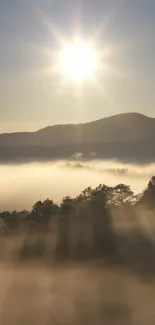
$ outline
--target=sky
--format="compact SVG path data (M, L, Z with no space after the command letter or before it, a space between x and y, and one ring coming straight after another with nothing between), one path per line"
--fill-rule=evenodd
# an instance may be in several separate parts
M139 112L155 118L154 102L155 98L155 66L154 62L155 52L155 0L82 0L0 0L0 129L0 133L7 132L36 130L47 125L86 122L124 112ZM57 53L60 46L58 41L59 37L70 43L75 36L79 34L83 42L91 41L95 42L96 50L110 53L104 63L110 69L100 70L94 81L85 83L80 87L74 83L69 82L63 83L63 78L51 69L55 64L53 53Z

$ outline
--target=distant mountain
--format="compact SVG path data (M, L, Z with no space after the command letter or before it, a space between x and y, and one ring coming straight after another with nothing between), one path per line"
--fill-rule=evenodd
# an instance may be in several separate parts
M0 161L33 160L42 160L51 159L70 158L77 153L81 153L85 159L91 159L92 157L108 159L119 159L125 161L144 162L148 161L151 162L155 161L155 118L151 118L137 113L125 113L83 124L74 125L74 124L50 126L34 132L0 134Z

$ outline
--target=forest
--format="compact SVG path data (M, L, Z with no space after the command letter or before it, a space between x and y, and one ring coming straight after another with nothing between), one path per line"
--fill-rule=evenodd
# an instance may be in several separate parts
M30 211L24 210L19 212L15 211L4 211L0 212L0 242L1 244L0 257L5 257L5 247L10 243L11 248L10 253L20 261L37 259L46 260L51 262L60 261L67 261L88 260L97 258L111 263L131 265L142 270L148 269L154 272L155 268L155 221L155 177L152 177L144 191L136 196L132 191L130 186L122 184L112 187L101 184L93 190L91 187L86 188L76 198L65 197L59 205L48 199L36 202Z

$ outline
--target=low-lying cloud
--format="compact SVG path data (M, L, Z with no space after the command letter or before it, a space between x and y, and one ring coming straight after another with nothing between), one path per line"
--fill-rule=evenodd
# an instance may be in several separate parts
M0 165L0 177L1 181L0 192L1 201L0 206L0 210L6 209L8 210L30 208L38 200L42 200L47 198L52 198L54 201L59 203L64 196L69 195L73 197L77 195L85 188L89 186L95 187L102 183L108 185L113 186L119 183L124 183L130 185L132 189L135 193L141 192L146 187L149 180L155 173L155 164L152 164L143 166L124 164L117 161L103 161L95 160L90 162L88 161L83 161L76 159L78 160L37 163L6 165Z

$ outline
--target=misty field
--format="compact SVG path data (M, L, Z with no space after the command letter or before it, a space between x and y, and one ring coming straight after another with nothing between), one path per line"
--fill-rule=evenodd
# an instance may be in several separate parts
M41 265L31 265L23 267L1 264L0 271L0 324L5 325L19 325L68 324L86 324L99 325L104 324L115 325L133 324L137 325L154 324L155 316L154 308L155 300L155 282L150 279L150 282L139 278L131 272L128 272L121 268L102 266L104 265L98 263L92 264L82 264L57 267L52 269Z
M0 307L0 324L5 325L40 325L44 324L53 325L63 324L122 325L126 324L137 325L154 324L155 316L154 308L155 302L155 272L154 263L155 249L152 234L153 225L152 214L148 215L148 222L149 228L143 221L141 224L137 213L137 223L130 220L126 221L120 215L120 220L116 221L114 215L113 226L119 240L119 256L115 259L108 259L104 257L99 258L59 260L55 260L55 249L58 233L54 238L54 233L47 233L42 235L34 233L28 235L24 234L20 235L1 236L0 241ZM26 242L30 245L31 253L27 258L23 257L23 251ZM44 250L38 256L36 250L42 241L44 238ZM88 227L84 235L88 234ZM144 215L149 211L143 211Z
M154 307L155 299L155 177L151 177L149 183L139 194L133 192L130 186L121 183L110 185L101 184L94 188L90 187L85 188L75 197L65 196L59 204L50 199L38 201L28 210L1 210L0 216L0 324L5 325L40 325L44 324L51 325L74 324L110 325L133 324L137 325L154 324L155 316ZM82 183L79 175L87 173L94 176L97 172L99 176L106 173L112 177L111 182L116 181L122 177L140 179L143 170L116 169L111 166L107 169L97 165L95 171L92 165L69 165L52 167L64 175L57 187L53 187L53 191L67 184L67 170L71 170L69 174L79 177L79 187ZM39 165L37 169L35 164L35 175L26 173L25 166L21 164L19 175L16 170L17 166L8 166L10 184L5 184L7 190L18 188L17 195L19 202L19 206L26 207L30 197L32 201L31 193L28 189L38 185L37 179L42 180L44 185L46 181L43 176ZM20 185L15 182L19 176L22 185L25 180L28 186L23 193L19 191ZM144 172L145 178L150 172L145 167ZM50 172L50 164L46 170L46 177ZM49 194L50 177L46 189ZM14 167L15 174L11 171ZM4 202L2 197L2 207ZM20 172L23 176L22 180Z

